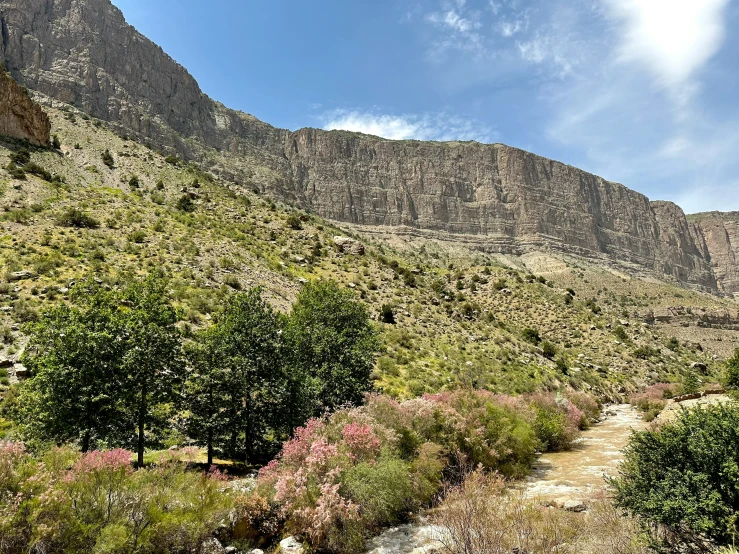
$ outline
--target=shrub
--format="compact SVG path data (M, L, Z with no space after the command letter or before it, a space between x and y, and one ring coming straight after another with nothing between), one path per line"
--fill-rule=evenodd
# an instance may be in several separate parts
M0 496L12 495L14 501L0 504L0 538L4 551L10 554L32 551L76 553L99 552L163 553L168 552L199 553L203 542L214 534L236 503L232 492L223 489L221 475L212 471L209 475L188 471L185 465L172 458L162 460L152 468L134 471L131 465L132 453L125 450L97 451L80 455L68 449L52 449L39 461L30 457L21 443L0 443Z
M30 163L31 159L30 152L26 149L22 149L15 152L10 153L10 159L11 163L19 166L23 166Z
M176 208L181 211L189 213L195 211L196 206L189 194L185 193L177 200L176 204Z
M739 489L728 484L735 482L739 457L739 407L734 403L687 410L681 413L675 422L663 425L657 430L640 432L632 436L624 452L626 458L620 468L619 477L612 480L618 506L653 526L659 526L666 531L661 538L672 551L687 551L691 546L700 548L706 538L719 545L730 545L739 532Z
M727 361L722 381L724 386L728 390L739 390L739 347L735 349L734 356Z
M129 186L133 188L139 188L140 184L140 180L138 176L137 175L133 175L129 180Z
M395 324L396 322L393 310L391 306L384 303L381 308L380 315L380 320L384 323L391 324Z
M146 238L146 233L142 230L138 229L140 230L136 230L129 234L128 240L136 244L141 244L145 242Z
M538 502L506 487L505 483L498 475L488 475L478 471L469 475L462 485L448 488L443 504L433 514L432 522L440 528L437 536L441 543L441 551L447 554L509 554L513 552L547 553L554 552L576 552L588 554L645 554L649 551L640 539L640 530L635 521L622 516L609 501L601 496L595 498L586 514L575 514L562 510L542 509Z
M542 351L542 355L546 358L550 359L550 360L554 358L557 353L557 350L555 345L549 341L544 341L541 345Z
M99 221L85 212L75 207L70 207L60 215L57 221L59 225L70 227L85 228L94 229L99 227Z
M286 221L288 227L294 230L302 230L302 223L299 216L293 213L289 215Z
M627 342L629 339L628 335L627 335L625 330L622 326L618 325L614 330L613 333L616 338L620 341L623 342Z
M46 170L35 162L30 162L23 166L23 172L33 174L39 177L48 182L52 182L52 175Z
M107 149L102 153L101 157L102 161L109 169L113 169L115 167L115 163L114 159L112 155L108 149Z
M54 134L52 138L52 146L55 150L59 150L61 147L61 143L59 138L58 135Z
M522 332L522 336L524 340L533 344L537 345L541 342L541 338L538 330L531 328L525 328Z

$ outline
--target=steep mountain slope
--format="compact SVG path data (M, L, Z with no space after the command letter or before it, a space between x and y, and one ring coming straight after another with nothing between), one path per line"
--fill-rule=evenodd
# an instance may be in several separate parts
M120 11L107 0L1 0L2 56L11 74L23 84L43 94L48 105L60 100L112 124L123 133L199 161L205 168L251 189L256 188L332 220L372 226L391 226L463 243L487 252L522 253L546 247L596 259L632 271L636 269L713 291L738 292L739 286L727 270L714 275L710 247L698 226L690 226L677 205L650 201L641 194L572 167L503 145L390 141L366 135L305 129L294 132L274 128L251 116L228 109L204 95L191 75L158 47L126 23Z
M22 181L0 170L0 355L0 361L17 359L25 344L20 327L40 309L65 299L70 283L91 274L112 285L129 275L160 269L170 277L172 293L190 328L206 327L235 288L262 285L269 302L286 311L305 280L329 278L356 292L378 317L384 304L393 308L396 324L380 324L388 349L380 359L374 377L379 389L400 397L470 385L502 392L517 392L568 385L614 398L641 385L659 381L679 381L692 363L705 364L707 382L718 365L713 356L739 337L734 330L714 330L723 342L697 341L695 324L690 322L690 336L677 342L645 313L663 306L707 307L717 311L733 309L734 302L659 282L647 283L554 253L508 258L471 251L452 243L397 237L398 246L348 233L365 244L365 255L347 253L333 237L348 234L335 225L204 173L197 164L186 165L112 132L104 122L70 112L49 108L53 131L61 139L61 151L39 149L31 153L32 162L49 173L47 180L29 172ZM16 142L0 142L0 167L22 147ZM108 166L102 158L107 149L112 156ZM532 339L532 331L538 332L542 343ZM182 197L192 200L183 209Z
M729 292L739 291L739 212L722 213L718 212L707 212L690 216L689 220L698 235L702 236L711 255L711 261L713 272L722 291Z

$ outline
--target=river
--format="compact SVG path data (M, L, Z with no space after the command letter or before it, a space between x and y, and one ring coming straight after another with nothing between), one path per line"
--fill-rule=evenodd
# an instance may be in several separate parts
M572 449L565 452L544 454L538 459L529 478L514 485L528 496L554 503L574 502L587 500L593 493L606 485L603 475L613 475L622 459L622 451L632 431L646 428L647 424L643 422L638 411L628 405L614 405L606 407L604 420L583 432ZM434 537L439 530L421 520L417 523L389 529L368 543L367 554L429 554L437 548Z

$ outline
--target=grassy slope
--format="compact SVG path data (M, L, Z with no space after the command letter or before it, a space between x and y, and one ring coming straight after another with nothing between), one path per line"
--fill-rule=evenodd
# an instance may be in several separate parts
M637 308L671 304L725 307L728 302L660 283L637 282L582 263L548 257L545 265L527 262L550 280L541 284L519 259L506 264L493 257L425 242L413 249L364 238L369 247L365 256L341 255L333 245L333 236L344 233L332 224L304 214L303 230L292 230L287 221L293 210L227 183L211 181L195 167L175 166L144 146L121 138L95 121L49 109L54 131L61 139L63 153L36 151L32 160L51 172L64 176L66 185L56 186L30 175L26 181L14 181L6 171L0 171L0 263L6 270L0 276L0 327L10 328L47 303L62 301L69 283L91 272L111 282L124 271L137 273L161 267L172 277L172 291L192 327L205 326L235 286L262 285L270 302L285 311L299 291L301 279L332 278L354 289L377 314L384 303L394 306L398 325L383 325L389 349L377 363L377 387L400 398L467 384L507 393L568 384L613 396L654 380L676 380L690 363L698 360L717 365L692 347L667 350L667 336L633 316ZM526 326L538 329L543 339L553 342L569 369L566 374L521 336ZM77 229L59 225L59 214L71 206L82 208L101 222L99 229ZM197 210L190 215L174 206L185 191L197 194ZM416 286L409 286L388 263L395 260L401 268L416 270ZM34 272L34 278L8 283L8 273L21 270ZM5 354L14 354L23 344L22 337L13 330L13 344L5 344ZM617 341L612 330L626 319L628 341ZM100 154L108 147L117 162L112 170L103 165ZM0 164L6 165L12 144L0 145ZM639 346L654 349L646 360L634 356ZM593 297L603 311L596 315L584 302ZM565 303L566 286L577 292L574 303ZM138 189L128 184L134 174L140 179ZM461 294L464 300L445 299Z

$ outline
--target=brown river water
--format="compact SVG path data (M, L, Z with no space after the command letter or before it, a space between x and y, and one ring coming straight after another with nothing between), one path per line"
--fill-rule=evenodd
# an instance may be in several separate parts
M606 418L583 433L573 448L566 452L546 454L538 459L530 476L515 486L528 496L547 501L563 502L568 500L581 501L586 500L599 490L606 486L604 475L614 475L622 458L622 450L633 430L641 430L647 427L638 412L629 405L613 405L605 408ZM439 546L433 541L439 530L422 522L388 529L381 535L370 541L366 554L425 554L433 551Z

